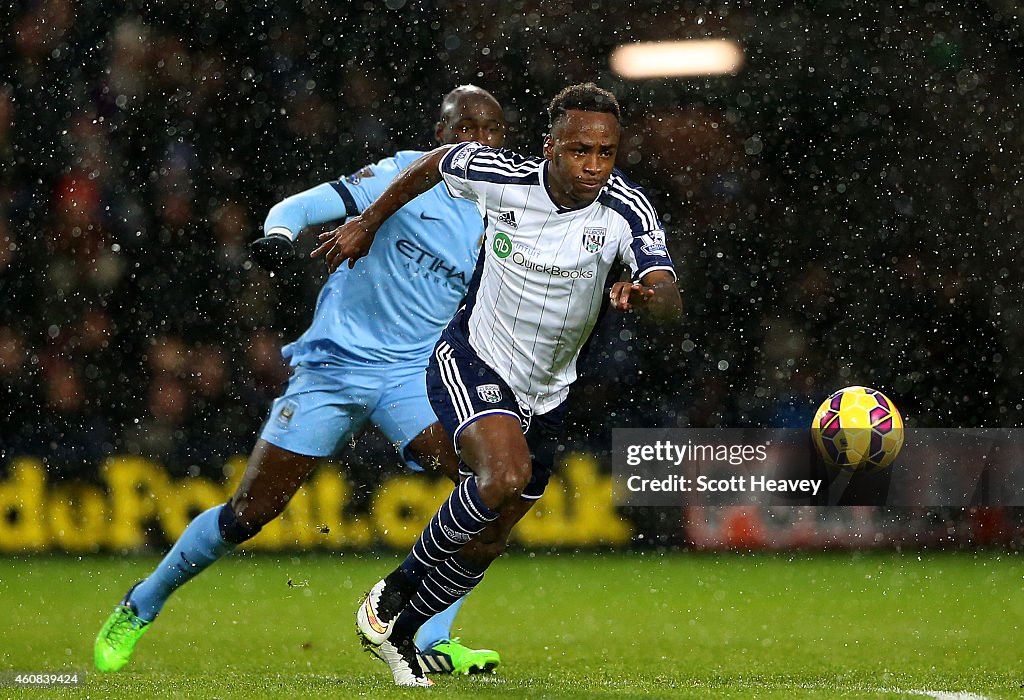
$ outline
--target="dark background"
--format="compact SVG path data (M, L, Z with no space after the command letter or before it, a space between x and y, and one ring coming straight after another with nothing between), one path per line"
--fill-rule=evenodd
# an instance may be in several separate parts
M274 278L249 264L245 251L271 205L292 193L351 172L398 149L430 147L441 95L468 81L493 91L513 124L507 146L537 153L545 131L545 104L563 85L591 79L618 94L627 116L620 166L648 189L666 224L686 307L686 322L678 332L660 333L621 315L602 327L567 442L599 453L609 448L611 427L803 426L827 393L857 382L886 391L914 427L1017 426L1021 415L1021 174L1022 16L1013 2L905 2L900 10L855 2L489 2L467 6L452 2L131 2L49 0L19 3L3 14L0 53L0 452L44 456L53 476L89 473L104 455L124 452L152 455L177 474L216 471L226 455L248 452L265 412L288 376L277 351L308 323L324 269L307 260ZM619 42L707 37L736 39L747 59L738 75L711 79L624 82L609 71L608 55Z

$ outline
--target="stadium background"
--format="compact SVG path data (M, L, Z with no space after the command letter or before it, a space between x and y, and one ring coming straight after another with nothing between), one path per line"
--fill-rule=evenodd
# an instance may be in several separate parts
M469 81L495 92L511 119L510 147L535 152L540 146L546 101L566 83L592 79L619 94L627 116L620 165L650 191L664 217L686 304L686 322L679 334L649 339L644 326L620 317L602 328L565 444L571 459L541 516L521 527L527 545L701 545L790 545L784 535L759 533L759 516L743 512L712 535L681 510L641 509L615 514L607 497L611 427L803 426L820 399L838 387L861 382L887 391L914 427L1017 426L1021 415L1020 179L1021 15L1010 1L909 3L900 10L853 2L722 3L386 2L343 7L330 2L173 3L45 0L19 3L3 15L0 88L0 464L0 551L157 548L181 530L190 512L221 500L287 372L276 353L306 324L324 271L307 260L275 279L251 266L245 253L270 205L291 193L350 172L397 149L428 147L441 94ZM445 487L400 475L391 447L371 432L296 502L288 518L262 535L266 547L401 547ZM818 534L800 545L1014 542L1016 519L999 510L887 512L810 513ZM609 72L608 54L623 41L734 37L747 59L739 74L722 78L627 82ZM390 486L376 490L382 467Z

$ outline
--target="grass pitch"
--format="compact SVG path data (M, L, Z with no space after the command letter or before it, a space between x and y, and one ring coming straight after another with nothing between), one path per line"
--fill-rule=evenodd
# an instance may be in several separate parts
M82 688L49 690L0 687L0 697L206 698L323 697L567 698L586 697L792 698L937 698L966 700L1021 697L1024 602L1020 556L994 553L922 554L736 555L646 554L514 554L494 567L464 607L459 621L465 642L500 650L505 665L494 676L436 677L437 689L395 689L385 666L362 652L354 634L354 610L362 593L399 560L391 555L238 555L224 560L179 591L141 642L130 665L119 674L102 675L92 669L92 640L126 587L152 569L156 558L0 558L0 672L85 672Z

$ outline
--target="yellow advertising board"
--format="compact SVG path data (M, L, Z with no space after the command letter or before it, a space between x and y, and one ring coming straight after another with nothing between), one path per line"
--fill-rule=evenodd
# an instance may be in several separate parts
M69 482L48 483L43 461L25 456L9 461L6 478L0 480L0 553L63 551L68 552L137 551L156 541L176 541L194 515L227 500L245 468L245 457L231 458L223 471L231 476L220 482L206 478L173 479L159 464L138 456L111 456L99 467L99 483ZM407 550L452 488L450 481L409 474L387 478L371 495L366 513L352 511L352 486L336 468L325 466L318 470L292 500L284 514L242 546L256 550L307 549L361 549L378 546ZM611 476L601 473L595 460L587 454L571 454L564 460L540 501L516 528L512 539L527 547L580 547L627 544L631 535L631 525L618 516L613 505Z

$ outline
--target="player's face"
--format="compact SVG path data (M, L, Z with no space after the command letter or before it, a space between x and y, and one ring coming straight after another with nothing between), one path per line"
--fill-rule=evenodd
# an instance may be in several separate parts
M499 148L503 145L506 129L505 119L501 107L494 100L481 96L468 96L460 99L442 115L442 119L437 125L436 136L442 144L452 144L470 141L476 141L486 146Z
M550 162L549 177L552 198L563 207L574 208L588 205L594 201L610 177L615 162L620 136L619 122L613 114L575 110L568 110L565 117L556 124L544 145L544 156Z

